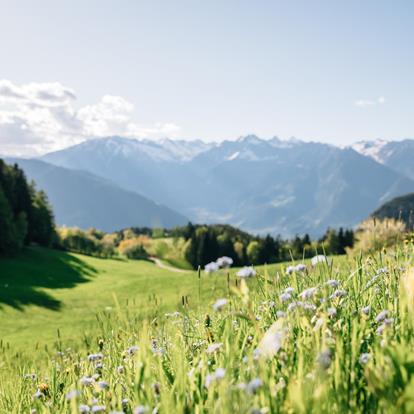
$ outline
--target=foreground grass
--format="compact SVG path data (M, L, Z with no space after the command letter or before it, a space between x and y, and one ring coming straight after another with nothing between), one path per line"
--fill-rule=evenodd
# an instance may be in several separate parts
M170 295L176 311L167 313L154 302L150 313L145 318L145 310L120 306L100 313L95 324L99 331L87 334L76 348L68 348L65 340L58 341L45 366L1 346L2 370L0 389L0 411L10 413L76 413L87 412L118 413L221 413L234 412L247 413L288 412L319 413L412 412L414 408L414 344L412 314L414 291L414 276L405 279L405 284L401 284L401 277L412 264L413 246L409 244L396 251L371 257L335 260L331 266L324 264L288 275L279 267L260 268L257 276L245 282L237 279L232 271L228 282L225 273L211 277L179 279L178 291L169 294L170 280L158 275L161 281L157 288L166 298ZM78 284L71 292L92 286L100 279L110 278L106 289L111 289L115 275L106 274L110 269L115 270L118 264L109 261L102 264L76 256L96 270L105 265L106 272L99 271L87 277L98 280ZM180 303L175 296L186 290L191 292L191 299ZM147 266L154 278L159 270L148 264L129 264L124 266ZM212 301L225 298L213 310ZM84 298L99 301L92 292ZM28 346L34 356L37 350Z

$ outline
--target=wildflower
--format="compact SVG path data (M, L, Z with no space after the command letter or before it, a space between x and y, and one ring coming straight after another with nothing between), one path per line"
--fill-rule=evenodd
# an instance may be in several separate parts
M93 405L91 411L93 413L100 413L105 411L106 410L106 406L102 405Z
M207 264L206 264L204 268L205 273L209 274L212 273L217 272L219 269L219 265L215 262L211 262Z
M215 372L206 376L205 385L206 388L208 388L212 382L217 381L218 381L224 378L226 372L225 369L221 368L217 368Z
M85 414L90 412L91 411L89 406L87 405L81 404L83 405L79 405L79 413L81 414Z
M258 351L259 349L260 354L267 358L271 358L279 351L282 346L285 336L285 332L282 328L281 321L277 321L272 324L270 328L266 331L258 346Z
M316 287L313 287L306 289L298 295L303 299L310 299L316 294L317 290L317 288Z
M299 264L297 264L295 268L296 272L305 272L306 270L306 265L301 263Z
M88 359L90 362L99 361L103 359L103 354L101 353L95 353L97 354L92 354L88 355Z
M287 309L289 313L290 312L292 311L298 306L298 302L294 301L295 302L292 302L289 304Z
M263 384L262 380L259 378L255 378L248 383L246 387L246 392L250 394L252 394L256 392Z
M294 288L292 287L287 287L284 291L284 293L292 293L294 292Z
M118 374L122 374L126 371L125 370L124 366L118 366L117 369Z
M347 295L347 291L338 289L333 292L333 293L330 297L330 299L332 299L344 297Z
M299 302L298 302L303 309L307 311L311 311L313 312L317 310L316 305L312 304L314 303L303 302L305 303Z
M221 268L226 268L230 267L233 263L233 259L229 257L225 256L224 256L217 259L216 264Z
M387 326L384 324L382 324L377 328L376 333L377 335L381 336L386 328Z
M288 266L286 269L286 274L289 275L290 275L295 272L296 268L297 267L290 265L292 266Z
M337 309L335 307L331 307L327 309L327 312L330 318L331 316L332 318L336 317L337 313Z
M361 311L364 315L369 315L371 308L371 306L369 305L367 306L362 308Z
M130 355L134 355L139 349L139 346L138 345L134 345L130 347L126 350L126 353Z
M245 266L236 273L237 276L241 278L247 278L252 277L256 275L256 271L254 270L252 266Z
M33 398L35 399L39 399L44 397L44 395L39 389L34 393Z
M382 311L376 316L375 321L379 323L380 322L381 322L387 318L389 314L389 312L388 310L384 310Z
M211 354L219 350L223 345L223 343L212 343L214 344L210 344L207 348L206 353Z
M394 320L394 318L386 318L385 320L384 318L383 324L387 326L389 326L393 324Z
M291 297L292 297L290 293L286 292L282 294L281 293L280 298L281 302L285 302L291 299Z
M363 353L360 355L359 362L362 366L363 365L367 364L371 359L371 354L367 353Z
M228 300L224 298L223 298L216 300L216 301L213 306L213 309L216 311L220 311L228 302Z
M314 267L321 263L324 263L329 264L329 262L328 258L324 255L316 255L311 259L311 263L312 267Z
M149 412L149 408L146 406L141 405L136 407L135 406L133 413L136 414L144 414L148 412Z
M177 317L181 316L181 313L177 311L171 313L167 313L166 312L165 317Z
M276 313L277 318L283 318L287 315L286 314L284 311L278 310Z
M86 386L90 386L94 383L94 379L91 377L87 377L85 376L80 379L80 381L81 385Z
M72 390L68 392L65 397L66 397L67 400L70 400L78 398L80 396L80 392L77 390Z
M329 279L331 280L328 280L325 284L333 288L337 288L339 286L339 282L338 281L334 279Z
M330 366L332 361L332 354L330 349L326 349L328 350L323 351L318 355L317 360L318 365L323 369L327 370Z
M98 385L97 383L99 389L104 390L108 389L109 387L109 386L108 382L104 381L100 381L99 383L98 381Z

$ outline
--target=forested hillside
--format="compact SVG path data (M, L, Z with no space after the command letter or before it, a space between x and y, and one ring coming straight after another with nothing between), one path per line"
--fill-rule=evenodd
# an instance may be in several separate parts
M49 205L46 194L42 191L37 191L34 184L28 182L24 173L17 165L9 166L0 158L0 255L7 255L15 253L25 245L31 243L36 243L40 245L47 246L51 245L55 236L55 230L53 213Z

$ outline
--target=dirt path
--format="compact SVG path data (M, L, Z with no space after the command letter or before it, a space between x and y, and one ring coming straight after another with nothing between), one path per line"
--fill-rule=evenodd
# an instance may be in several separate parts
M194 271L184 269L180 269L164 263L158 258L156 257L149 257L149 261L150 260L158 267L162 269L167 270L172 272L181 273L191 273Z

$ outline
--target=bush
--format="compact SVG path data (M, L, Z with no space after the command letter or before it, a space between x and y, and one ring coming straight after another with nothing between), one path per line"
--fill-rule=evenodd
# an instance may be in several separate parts
M406 228L405 224L401 221L392 218L388 218L380 220L375 218L371 218L361 223L356 235L357 241L354 248L357 251L372 252L377 251L385 247L389 247L393 246L403 239Z
M90 229L86 231L76 228L68 228L64 227L58 229L58 244L62 249L78 253L100 257L111 257L116 255L115 242L114 236L105 234L94 229Z
M137 260L142 259L146 259L148 256L144 246L145 246L146 241L145 237L141 236L142 237L138 237L121 241L118 248L120 254L124 255L129 259L133 259Z

